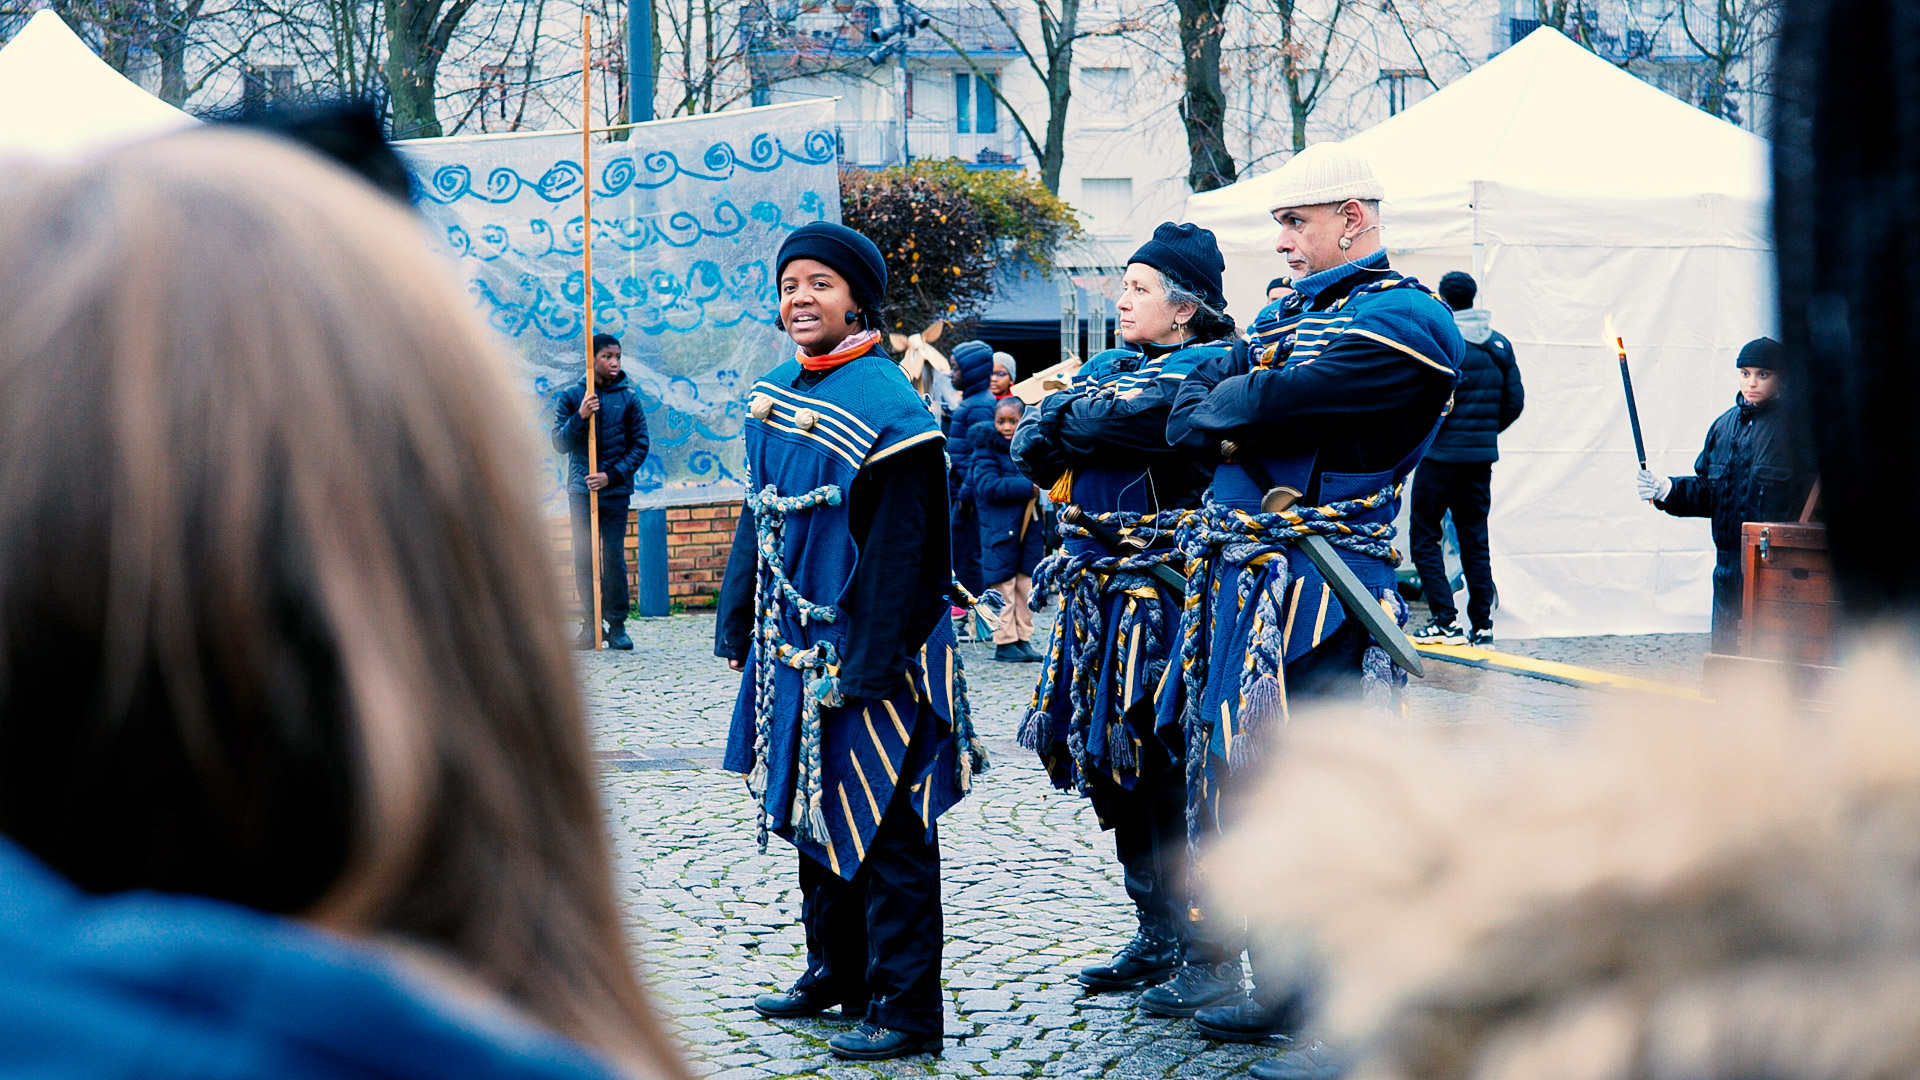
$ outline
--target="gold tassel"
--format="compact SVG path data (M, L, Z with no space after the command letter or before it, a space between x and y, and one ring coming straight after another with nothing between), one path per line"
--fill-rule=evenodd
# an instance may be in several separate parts
M1064 505L1072 503L1073 471L1070 469L1063 472L1052 486L1049 492L1049 499L1057 505Z

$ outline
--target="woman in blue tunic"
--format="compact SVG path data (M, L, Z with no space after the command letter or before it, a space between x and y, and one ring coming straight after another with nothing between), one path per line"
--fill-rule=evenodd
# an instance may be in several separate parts
M1083 969L1079 981L1095 990L1128 990L1165 982L1140 998L1143 1010L1183 1017L1238 990L1238 951L1191 917L1186 878L1185 779L1178 739L1170 749L1155 732L1155 702L1181 692L1180 679L1167 673L1177 645L1181 597L1150 572L1155 563L1181 575L1185 563L1171 543L1175 524L1200 503L1213 458L1169 447L1164 431L1178 387L1197 364L1230 358L1239 350L1221 289L1224 263L1213 234L1196 226L1165 223L1129 260L1118 305L1124 347L1098 353L1077 375L1070 391L1051 395L1015 434L1014 457L1034 483L1052 486L1055 502L1075 507L1124 541L1121 551L1070 525L1063 549L1037 572L1037 587L1059 591L1063 605L1022 734L1022 744L1038 751L1056 786L1087 795L1103 827L1112 829L1126 889L1136 908L1138 932L1113 960Z
M964 795L986 758L972 738L960 659L946 614L951 579L944 441L934 418L898 367L882 353L873 311L887 279L883 256L867 237L837 224L816 223L794 230L776 257L781 324L799 349L751 388L746 436L749 488L722 588L715 652L743 674L724 766L744 774L757 801L760 842L776 834L798 848L808 966L789 991L761 996L753 1007L770 1018L814 1015L838 1006L860 1026L828 1041L835 1056L870 1061L941 1050L941 913L936 819Z

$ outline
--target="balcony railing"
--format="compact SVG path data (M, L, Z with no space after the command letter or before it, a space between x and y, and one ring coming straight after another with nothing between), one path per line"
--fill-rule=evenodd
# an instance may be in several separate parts
M952 121L910 120L907 127L908 151L914 159L937 159L956 158L969 165L1004 166L1019 163L1021 144L1017 133L1002 125L1000 130L988 133L965 133L956 131ZM840 155L844 163L862 166L885 166L902 163L902 149L897 120L841 124L838 128Z

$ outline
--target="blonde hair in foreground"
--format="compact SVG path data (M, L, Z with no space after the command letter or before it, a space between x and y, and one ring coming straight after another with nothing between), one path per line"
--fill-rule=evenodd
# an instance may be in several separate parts
M1387 729L1351 719L1298 726L1245 818L1253 822L1213 852L1223 905L1251 917L1269 946L1310 945L1327 977L1323 1031L1360 1053L1353 1080L1890 1080L1920 1075L1920 727L1912 717L1920 692L1910 649L1890 643L1853 663L1825 712L1804 712L1784 684L1756 687L1750 698L1711 707L1641 699L1613 701L1587 728L1548 745L1524 723L1505 724L1468 754L1436 732Z
M0 531L0 829L90 891L147 887L208 895L302 917L351 935L426 946L532 1016L643 1073L684 1075L633 977L621 928L589 745L532 494L534 459L524 413L498 357L407 210L314 156L260 136L205 130L138 145L71 169L12 169L0 189Z

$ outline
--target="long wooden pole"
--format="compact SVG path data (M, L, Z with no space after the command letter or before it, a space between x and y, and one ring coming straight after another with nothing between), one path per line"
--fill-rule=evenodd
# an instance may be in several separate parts
M591 144L591 16L583 14L582 104L583 244L583 336L585 343L586 390L589 395L595 394L594 297L592 250L593 246ZM598 492L589 490L594 642L595 651L603 647L603 637L601 531ZM587 472L597 473L597 411L589 417Z

